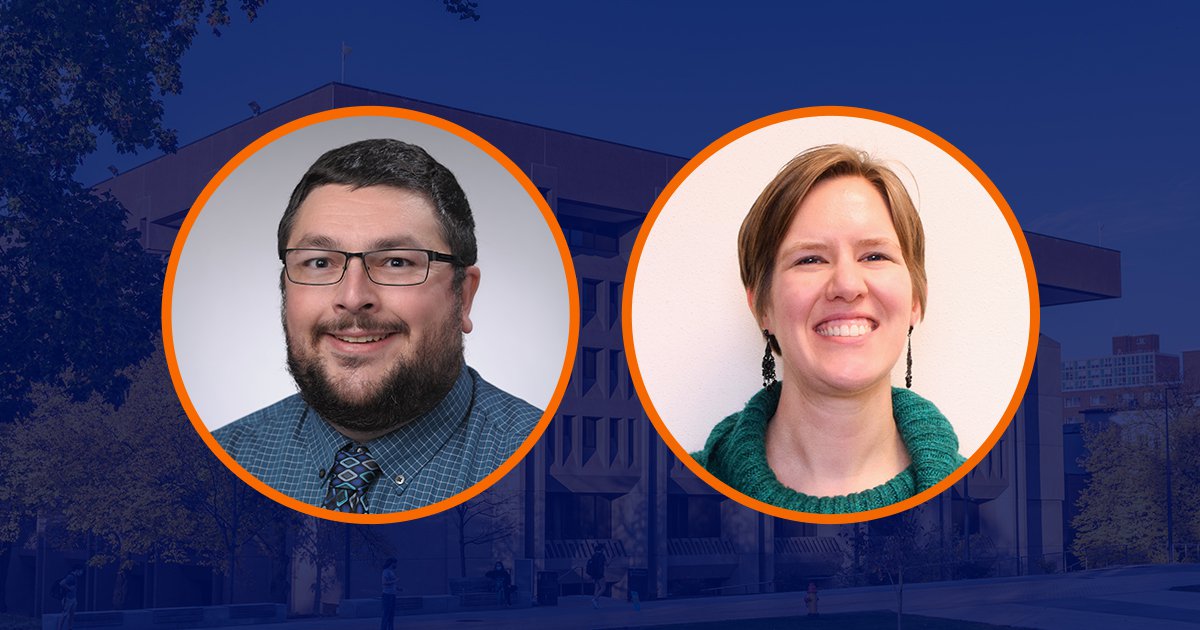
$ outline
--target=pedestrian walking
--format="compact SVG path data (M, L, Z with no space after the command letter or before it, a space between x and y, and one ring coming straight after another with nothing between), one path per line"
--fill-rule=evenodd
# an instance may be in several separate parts
M382 614L380 630L394 630L394 620L397 585L398 579L395 570L397 559L392 557L385 561L381 575L381 592Z
M77 593L79 580L83 573L81 569L75 569L67 574L57 585L61 599L62 613L57 625L58 630L72 630L74 617L77 607Z
M605 570L606 558L603 545L598 543L594 547L594 551L586 566L586 571L588 575L594 582L594 592L592 600L592 604L593 608L599 608L599 597L603 592L605 584Z
M502 562L497 561L492 569L484 575L493 581L494 589L497 595L497 603L502 604L507 607L511 605L511 595L512 591L511 580L511 574L505 567Z

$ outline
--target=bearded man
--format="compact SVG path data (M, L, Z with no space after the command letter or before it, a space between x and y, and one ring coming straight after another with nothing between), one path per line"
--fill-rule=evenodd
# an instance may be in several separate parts
M213 432L219 444L245 469L271 487L300 501L342 512L381 514L418 508L452 497L488 476L515 452L539 421L542 411L484 381L463 359L463 334L472 331L471 304L480 284L474 222L468 200L453 174L421 148L391 138L360 141L325 153L307 171L294 190L277 230L288 366L300 392Z

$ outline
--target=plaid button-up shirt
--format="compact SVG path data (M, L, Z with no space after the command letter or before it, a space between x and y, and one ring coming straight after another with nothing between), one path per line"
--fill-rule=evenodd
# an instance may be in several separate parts
M419 508L450 497L470 487L498 468L525 440L541 418L542 411L484 381L473 369L465 367L448 395L432 411L386 435L364 444L381 467L381 476L368 491L366 499L369 513L387 513ZM212 432L217 441L233 459L267 485L299 501L320 506L326 497L330 470L338 450L351 443L315 412L296 394Z

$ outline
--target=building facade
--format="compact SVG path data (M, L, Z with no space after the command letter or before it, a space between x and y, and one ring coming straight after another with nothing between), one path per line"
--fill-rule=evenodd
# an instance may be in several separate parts
M415 109L457 122L499 147L530 177L552 207L572 250L581 302L581 331L573 378L554 420L532 453L494 488L463 507L486 515L468 526L468 533L491 527L495 534L463 548L455 510L414 522L363 528L402 560L401 587L411 595L446 593L465 565L467 575L482 575L496 559L513 568L519 588L529 597L544 589L582 593L590 587L582 571L594 545L601 545L609 559L605 590L617 598L739 594L805 588L811 580L823 585L857 582L862 537L896 531L897 521L887 519L849 526L817 526L766 516L726 499L692 475L660 440L634 392L623 347L620 317L625 270L637 232L652 203L686 159L341 84L328 84L100 184L124 203L147 251L167 254L191 205L210 178L234 154L272 128L314 112L356 105L383 105ZM927 531L946 550L965 537L967 558L982 551L970 541L987 538L994 557L1010 559L1006 573L1024 573L1063 558L1063 374L1058 343L1042 336L1036 366L1024 402L997 446L963 481L919 510ZM379 558L361 547L351 528L330 572L294 554L295 533L289 535L292 556L248 558L242 602L285 597L293 614L311 614L341 598L376 595ZM1038 271L1042 307L1120 296L1119 252L1034 234L1027 235ZM176 569L164 569L146 588L157 596L142 598L142 605L184 605L183 599L167 597ZM189 589L204 581L190 573ZM84 609L104 606L85 599Z
M1112 337L1112 354L1108 356L1064 361L1062 365L1063 393L1063 404L1068 421L1080 422L1086 412L1097 410L1134 409L1151 405L1161 405L1164 388L1181 386L1181 356L1160 352L1160 336L1156 334Z

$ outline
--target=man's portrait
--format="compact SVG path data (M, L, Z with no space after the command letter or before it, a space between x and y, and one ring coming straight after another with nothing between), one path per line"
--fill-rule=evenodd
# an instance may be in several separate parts
M551 229L525 189L488 155L449 133L405 119L351 118L320 123L283 136L245 160L208 199L179 255L171 296L171 331L185 394L221 449L245 471L270 488L302 504L351 514L385 514L422 508L465 492L510 460L540 424L562 371L568 345L569 309L564 266ZM264 387L279 394L265 396L244 385L264 365L284 374L285 390L272 381ZM240 295L254 293L253 302L262 303L262 291L270 291L274 317L264 321L257 306L253 318L242 317ZM255 227L253 237L233 238L227 228L250 215L261 225L263 215L274 218L272 234ZM240 329L244 337L225 340L253 348L232 363L221 360L219 340ZM272 172L269 179L294 168L290 187L270 191L254 171ZM237 406L210 402L241 386ZM275 343L278 366L256 356ZM258 263L264 250L270 253L268 285ZM478 348L469 334L487 329L487 338ZM258 282L239 275L253 265ZM284 155L288 166L270 165Z

